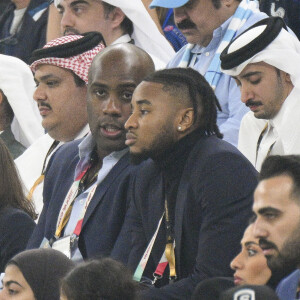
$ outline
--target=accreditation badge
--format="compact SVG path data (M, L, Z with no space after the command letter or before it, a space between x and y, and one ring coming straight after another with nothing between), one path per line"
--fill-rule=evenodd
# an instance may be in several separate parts
M44 237L41 243L39 248L45 248L43 249L51 248L51 246L49 240L45 237Z
M66 255L70 260L71 256L71 238L70 236L66 236L57 240L52 244L52 248L61 252Z

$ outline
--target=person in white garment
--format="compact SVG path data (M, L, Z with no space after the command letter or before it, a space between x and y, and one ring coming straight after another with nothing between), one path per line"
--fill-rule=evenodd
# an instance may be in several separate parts
M104 48L102 34L93 32L85 35L75 35L62 37L47 43L43 48L33 52L31 68L33 72L37 87L34 93L34 99L36 100L42 119L42 125L47 133L38 140L30 147L15 161L24 184L28 192L28 198L34 201L35 207L38 214L42 211L43 205L43 186L44 174L49 160L52 155L63 143L84 137L89 131L89 127L87 123L87 114L86 103L88 76L88 71L94 57Z
M45 133L41 123L41 117L35 102L33 98L33 94L35 89L35 84L33 76L29 66L21 60L11 56L0 54L0 136L4 141L7 146L14 157L16 157Z
M265 158L270 155L300 154L300 128L298 124L300 109L299 97L300 93L300 41L288 31L283 21L278 17L271 17L255 24L229 44L221 55L221 67L224 72L232 76L236 81L241 91L241 100L251 111L245 115L242 120L239 135L238 148L251 162L259 172Z
M96 31L101 32L107 45L119 43L132 43L146 51L152 58L155 64L156 69L164 68L175 52L172 47L164 36L159 30L141 1L137 0L124 1L120 0L86 0L82 1L72 0L55 0L54 3L57 8L51 7L49 17L47 33L47 37L55 37L60 35L81 34L90 31Z

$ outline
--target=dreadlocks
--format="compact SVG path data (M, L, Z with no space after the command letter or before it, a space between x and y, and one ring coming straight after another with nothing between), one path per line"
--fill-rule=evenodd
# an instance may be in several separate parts
M187 99L192 104L194 112L194 125L199 118L199 127L205 130L206 134L209 135L215 134L218 138L222 138L223 136L220 132L217 123L217 108L221 110L218 100L209 84L200 73L190 68L173 68L171 69L166 69L158 71L146 77L143 81L159 83L163 85L165 90L179 101L181 102ZM181 98L182 94L185 99Z

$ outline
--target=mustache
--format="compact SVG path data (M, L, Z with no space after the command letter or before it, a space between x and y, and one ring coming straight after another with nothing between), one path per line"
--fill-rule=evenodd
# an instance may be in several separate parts
M64 31L63 35L65 36L68 35L72 35L72 34L76 35L80 35L80 32L74 28L72 27L67 27Z
M184 20L176 24L179 29L191 29L196 28L196 25L191 21L187 19L184 19Z
M105 117L103 118L97 122L97 125L100 127L104 127L108 125L112 125L120 129L126 129L124 128L125 122L121 122L115 118L111 117Z
M246 105L247 107L252 106L258 106L262 105L262 102L258 101L255 101L251 99L247 101L246 100Z
M43 101L39 101L41 102L38 102L38 106L39 108L42 107L46 107L50 109L52 109L52 107L47 103Z
M274 249L278 251L278 247L273 243L263 238L260 238L259 241L259 246L263 249Z

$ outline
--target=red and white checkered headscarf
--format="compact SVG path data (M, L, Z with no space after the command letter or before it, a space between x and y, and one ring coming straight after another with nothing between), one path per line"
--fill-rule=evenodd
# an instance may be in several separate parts
M68 57L47 57L39 59L33 62L30 66L31 70L35 72L38 66L42 64L46 64L53 65L63 68L71 70L83 80L88 84L88 72L91 65L93 59L101 50L105 48L104 43L100 43L91 49L76 55ZM78 40L84 37L80 35L70 35L68 36L64 36L51 41L46 44L43 48L44 49L65 44Z

